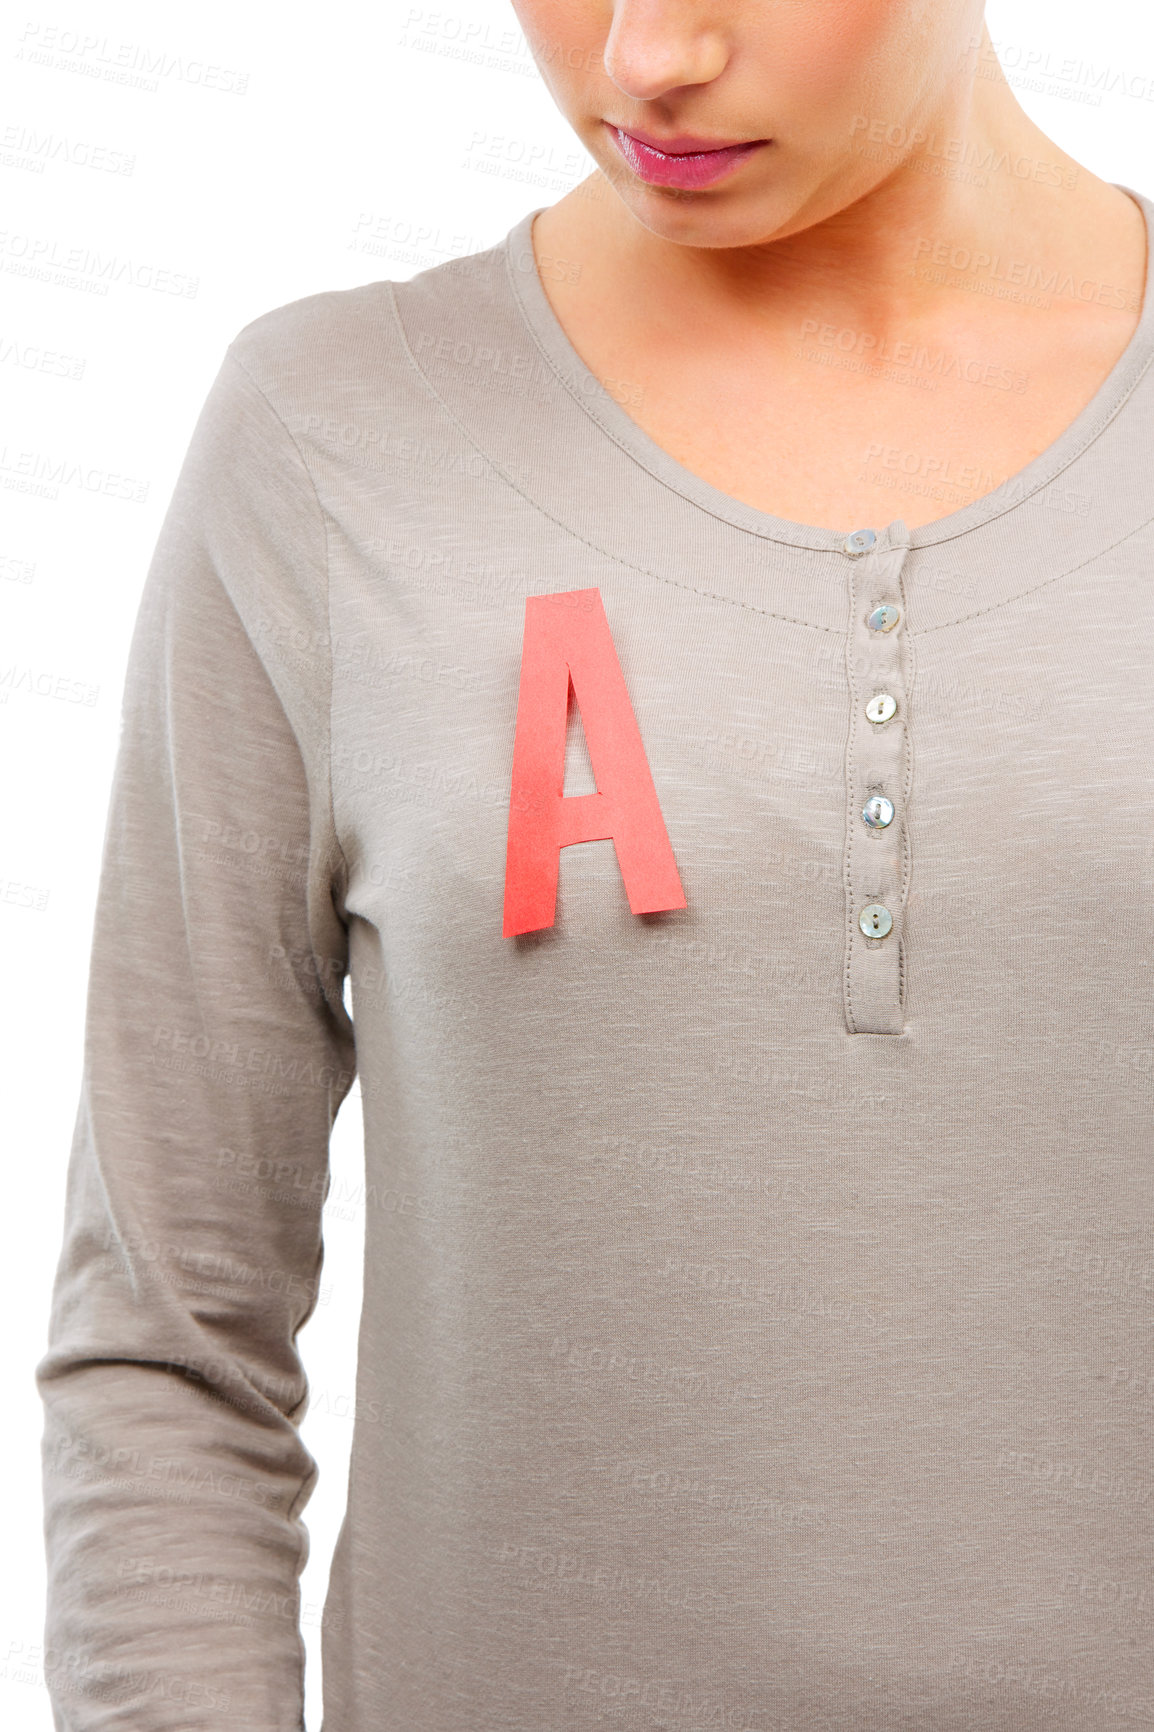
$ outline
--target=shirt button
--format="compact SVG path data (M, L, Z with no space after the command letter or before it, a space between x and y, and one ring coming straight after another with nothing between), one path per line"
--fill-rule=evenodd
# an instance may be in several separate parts
M868 799L862 810L862 819L869 827L877 829L887 827L893 820L895 813L894 805L887 797L875 795Z
M847 537L844 545L845 551L850 557L857 557L863 555L875 546L877 539L876 533L871 529L866 528L852 533Z
M883 632L888 632L897 624L900 617L900 612L898 608L889 604L881 604L873 609L869 615L867 622L871 630Z
M865 713L870 723L879 724L890 719L896 713L897 707L896 701L890 693L878 693L866 704Z
M862 909L859 915L859 928L868 937L878 939L884 938L892 929L892 916L887 908L879 904L871 904Z

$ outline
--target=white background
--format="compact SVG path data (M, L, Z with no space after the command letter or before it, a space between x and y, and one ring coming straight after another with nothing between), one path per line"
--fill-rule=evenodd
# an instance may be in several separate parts
M51 0L44 10L8 9L0 40L0 748L6 787L0 847L0 960L3 982L5 1253L0 1263L3 1416L0 1467L6 1491L0 1574L0 1724L14 1732L48 1732L53 1720L40 1678L44 1578L38 1485L41 1410L31 1376L44 1346L49 1293L61 1234L64 1176L79 1088L88 952L127 650L146 567L197 413L229 341L249 319L301 296L414 272L498 241L526 210L552 204L594 166L551 102L504 0L449 0L445 7L381 0L267 7L250 0L169 0L165 6ZM1050 136L1093 172L1154 196L1154 105L1119 88L1154 90L1154 12L1122 0L990 0L990 31L1024 106ZM320 1727L319 1614L343 1503L352 1420L363 1220L360 1098L354 1086L334 1132L322 1302L301 1338L313 1395L303 1434L322 1471L307 1513L313 1551L303 1584L309 1729ZM136 500L65 484L26 492L27 455L133 479ZM73 276L53 269L76 248L90 256Z

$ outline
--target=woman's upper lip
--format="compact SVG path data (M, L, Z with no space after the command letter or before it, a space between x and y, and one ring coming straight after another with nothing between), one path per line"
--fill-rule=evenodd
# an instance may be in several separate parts
M694 154L732 148L741 145L767 142L763 140L739 140L709 139L686 134L666 139L662 139L632 127L616 126L617 130L633 138L644 145L668 155Z

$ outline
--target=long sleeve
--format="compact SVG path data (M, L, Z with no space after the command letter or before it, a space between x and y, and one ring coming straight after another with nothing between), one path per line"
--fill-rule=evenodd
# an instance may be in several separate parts
M342 998L348 951L341 904L345 867L332 817L328 722L331 679L325 517L294 437L255 378L245 331L228 348L197 421L147 575L130 649L90 957L83 1071L68 1177L64 1239L39 1383L44 1405L45 1526L49 1569L46 1670L58 1728L73 1732L291 1731L302 1726L303 1651L296 1610L308 1539L301 1518L316 1472L297 1430L307 1394L295 1336L319 1300L330 1127L356 1071L353 1029Z

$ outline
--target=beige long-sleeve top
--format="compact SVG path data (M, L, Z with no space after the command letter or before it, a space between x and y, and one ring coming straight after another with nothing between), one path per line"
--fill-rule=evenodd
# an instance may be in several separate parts
M301 1725L302 1657L296 1601L314 1467L297 1434L307 1395L294 1337L317 1300L329 1128L357 1073L365 1107L366 1265L348 1515L335 1558L324 1633L325 1732L697 1732L960 1732L1154 1725L1154 298L1109 379L1063 435L1014 479L911 534L900 519L903 489L936 483L878 452L878 521L819 530L766 515L698 480L650 440L568 344L533 265L528 213L496 247L412 278L311 296L260 316L231 342L203 408L150 567L131 650L92 948L85 1063L43 1394L50 1582L48 1676L67 1732L290 1732ZM539 915L507 892L515 842Z

